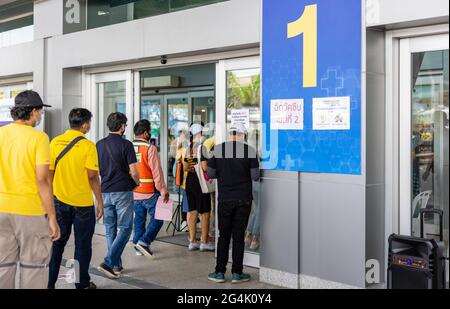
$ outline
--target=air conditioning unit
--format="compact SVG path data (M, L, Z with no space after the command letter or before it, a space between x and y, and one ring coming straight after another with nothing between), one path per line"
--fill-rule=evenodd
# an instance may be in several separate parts
M143 78L143 88L169 88L180 87L181 83L180 81L180 77L176 76L159 76L155 77L147 77Z

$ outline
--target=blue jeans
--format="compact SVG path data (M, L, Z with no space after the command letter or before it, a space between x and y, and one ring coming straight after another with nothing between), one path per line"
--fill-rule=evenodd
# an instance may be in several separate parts
M81 289L88 287L90 283L89 268L92 255L92 239L95 231L96 217L94 206L90 207L77 207L71 206L60 201L55 198L55 208L58 222L61 232L61 238L53 243L53 247L51 260L49 268L49 280L48 287L53 290L57 281L65 247L71 235L72 225L74 229L75 249L74 259L79 262L79 283L76 283L76 288Z
M156 220L155 217L156 205L160 195L159 193L155 193L150 199L144 200L134 200L134 211L135 215L134 220L134 234L133 243L148 246L155 240L164 222L160 220ZM150 216L150 221L146 228L146 221L148 212Z
M132 231L133 217L133 194L132 190L127 192L103 193L104 209L104 222L106 230L106 235L108 247L108 253L104 260L104 263L111 268L118 266L122 266L121 256L130 237Z

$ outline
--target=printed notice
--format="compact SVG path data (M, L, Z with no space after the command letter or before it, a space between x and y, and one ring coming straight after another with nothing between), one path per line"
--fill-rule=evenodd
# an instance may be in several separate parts
M271 123L270 130L304 130L304 99L288 99L286 100L271 100Z
M11 118L10 111L11 107L15 106L14 105L14 99L4 99L0 100L0 126L6 125L12 122L14 120Z
M250 125L250 110L248 109L234 109L232 110L231 111L231 125L240 124L244 125L247 128L245 129L249 129Z
M350 97L338 97L316 98L313 99L313 130L350 130Z

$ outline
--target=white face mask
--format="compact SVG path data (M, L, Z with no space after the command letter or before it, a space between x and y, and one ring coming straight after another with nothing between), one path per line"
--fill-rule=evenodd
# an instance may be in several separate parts
M37 119L35 124L34 127L36 127L40 125L42 121L42 113L39 112L39 116L38 119Z

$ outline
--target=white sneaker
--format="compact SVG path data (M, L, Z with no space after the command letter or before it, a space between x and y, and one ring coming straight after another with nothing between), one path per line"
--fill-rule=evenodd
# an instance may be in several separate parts
M189 251L192 251L199 250L201 246L198 242L194 243L190 242L189 247L188 246Z
M139 250L135 249L134 248L135 252L135 255L138 256L143 256L143 255Z
M200 251L215 251L215 244L210 242L206 243L201 243L200 247Z

